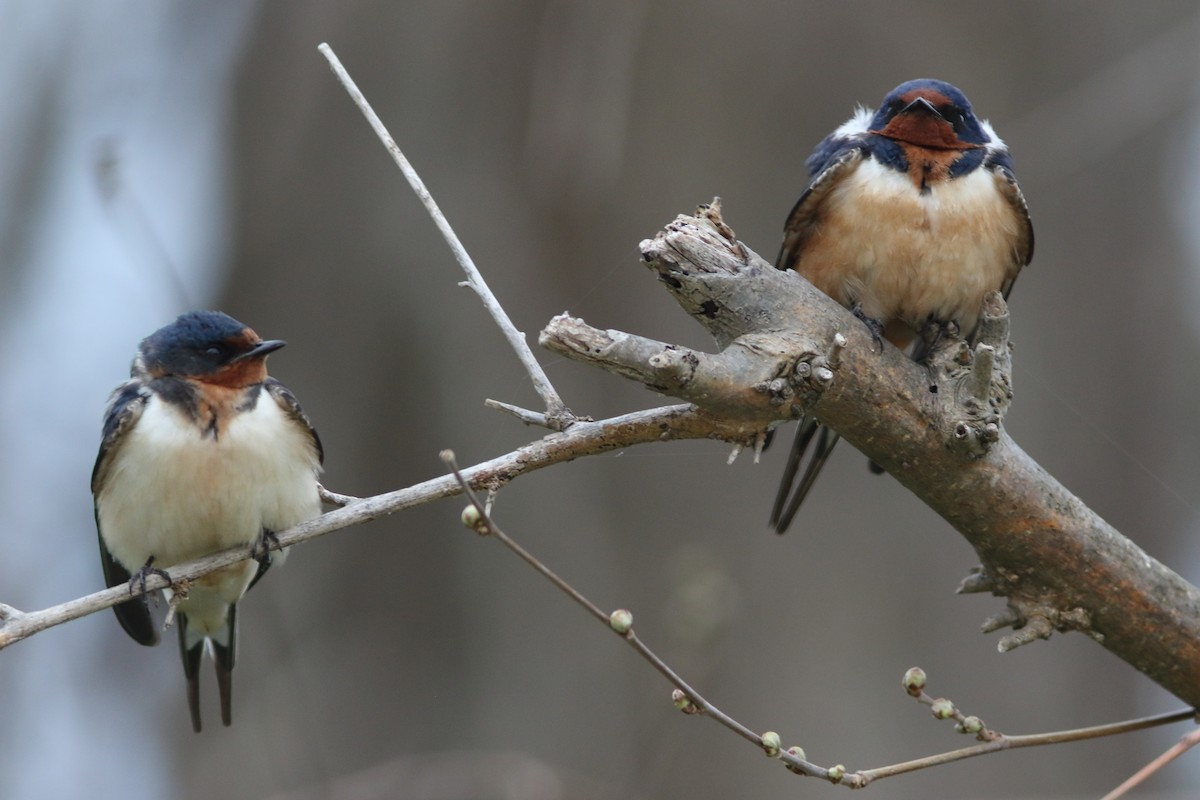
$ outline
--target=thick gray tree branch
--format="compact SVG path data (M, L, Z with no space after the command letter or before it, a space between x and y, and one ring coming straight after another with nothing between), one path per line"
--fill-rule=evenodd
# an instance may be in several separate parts
M642 246L643 258L685 310L712 333L721 349L717 354L703 353L615 331L599 331L566 316L555 317L541 335L542 344L568 357L588 362L757 429L807 413L814 414L896 478L956 528L978 552L983 570L964 581L960 591L988 591L1008 599L1006 611L985 622L985 629L1015 628L998 643L1002 652L1055 631L1082 631L1187 703L1200 707L1200 591L1116 531L1034 462L999 426L1011 396L1007 312L998 294L988 299L978 343L973 349L955 339L938 348L928 367L916 364L893 347L876 343L862 323L795 273L779 272L735 239L716 207L702 207L696 217L681 217Z

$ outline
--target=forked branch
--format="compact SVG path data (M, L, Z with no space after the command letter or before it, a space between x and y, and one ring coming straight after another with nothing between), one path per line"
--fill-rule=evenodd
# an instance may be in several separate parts
M1189 704L1200 705L1200 591L1117 532L1037 464L1003 431L1000 422L1011 396L1007 311L997 293L985 304L980 342L973 348L954 340L936 350L929 367L916 364L888 344L881 353L867 330L850 313L795 274L777 271L735 238L714 204L702 206L694 217L679 217L655 238L642 243L643 259L685 310L712 333L721 350L713 355L616 331L599 331L574 318L556 316L542 333L541 342L557 352L638 381L655 391L688 400L720 417L762 428L804 413L814 414L892 475L949 522L974 546L983 566L963 587L1007 597L1007 610L985 623L990 630L1008 624L1015 632L999 641L1002 652L1058 631L1080 630Z

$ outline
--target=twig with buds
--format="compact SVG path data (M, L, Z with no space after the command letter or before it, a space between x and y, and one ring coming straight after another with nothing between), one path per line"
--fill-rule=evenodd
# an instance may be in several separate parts
M672 702L677 709L687 714L707 716L763 750L770 757L780 759L791 772L861 789L876 780L1003 750L1076 741L1124 733L1196 718L1196 709L1187 709L1135 720L1072 730L1012 737L987 729L980 717L964 715L949 699L932 697L925 692L926 673L916 666L906 672L903 682L906 692L930 708L935 719L955 719L957 732L975 736L982 744L878 768L849 772L842 763L826 768L808 761L804 749L795 745L784 750L778 733L770 730L760 734L723 712L699 693L634 633L632 612L622 607L608 614L500 529L457 466L453 450L443 450L441 456L470 503L462 512L462 523L479 534L496 539L598 620L619 635L673 685Z

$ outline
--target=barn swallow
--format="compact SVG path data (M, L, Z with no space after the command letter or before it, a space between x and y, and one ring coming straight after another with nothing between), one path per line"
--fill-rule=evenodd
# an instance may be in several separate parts
M269 545L275 533L321 513L317 480L324 454L318 435L291 392L267 373L266 357L285 345L284 340L262 340L252 329L220 312L190 312L142 340L128 379L110 397L91 483L103 570L108 587L143 582L148 574L237 545L252 548L253 557L195 580L175 598L175 615L193 730L200 732L199 664L206 645L216 665L223 724L231 725L231 677L236 651L236 614L238 601L270 564ZM121 626L137 643L157 645L159 635L144 598L132 598L113 607Z
M852 118L824 139L806 162L811 180L788 217L776 267L795 270L862 319L877 341L885 339L924 362L939 338L957 331L970 340L975 332L985 295L997 289L1007 298L1020 269L1031 260L1034 238L1026 203L1016 181L1008 149L987 121L978 119L964 93L942 80L920 79L901 84L886 95L878 111L860 107ZM770 519L779 534L786 530L839 437L811 415L801 420ZM815 448L799 482L795 482L804 454L815 439Z

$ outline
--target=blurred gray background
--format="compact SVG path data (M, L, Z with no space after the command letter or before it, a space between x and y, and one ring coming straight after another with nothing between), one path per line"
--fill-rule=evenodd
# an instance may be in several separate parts
M903 80L928 75L958 84L1010 145L1037 227L1037 253L1012 294L1017 396L1007 423L1016 441L1109 521L1194 582L1200 574L1200 453L1192 420L1198 367L1200 7L1194 2L609 2L349 1L6 0L0 3L0 438L0 602L33 610L101 588L88 484L106 393L124 377L138 340L189 307L216 307L289 344L270 365L303 401L326 442L328 487L365 496L439 475L438 450L453 446L464 465L499 455L541 434L481 405L486 397L535 407L538 400L416 200L315 49L332 44L429 186L516 323L531 338L555 312L699 348L712 345L638 262L637 242L716 194L739 238L770 260L788 211L807 181L802 162L823 134ZM207 730L191 734L175 647L139 648L107 612L49 631L0 653L0 793L6 798L602 798L835 797L845 790L795 777L713 723L674 712L664 679L495 543L463 531L458 501L444 501L306 544L244 603L232 729L221 729L207 666L202 700ZM727 466L725 444L686 441L586 459L519 479L498 497L497 520L604 608L632 607L641 636L722 708L756 730L775 729L819 763L872 767L966 744L903 694L899 678L914 663L928 670L932 688L1006 733L1062 729L1169 710L1180 704L1083 636L1060 636L1001 657L978 626L1001 601L952 593L975 556L951 529L888 478L872 477L851 447L840 448L789 536L775 537L765 523L786 447ZM872 798L1097 798L1187 730L1180 727L1133 737L993 756L876 784ZM544 355L545 367L574 411L599 418L666 402L611 376ZM1200 772L1187 758L1153 781L1142 797L1195 798Z

